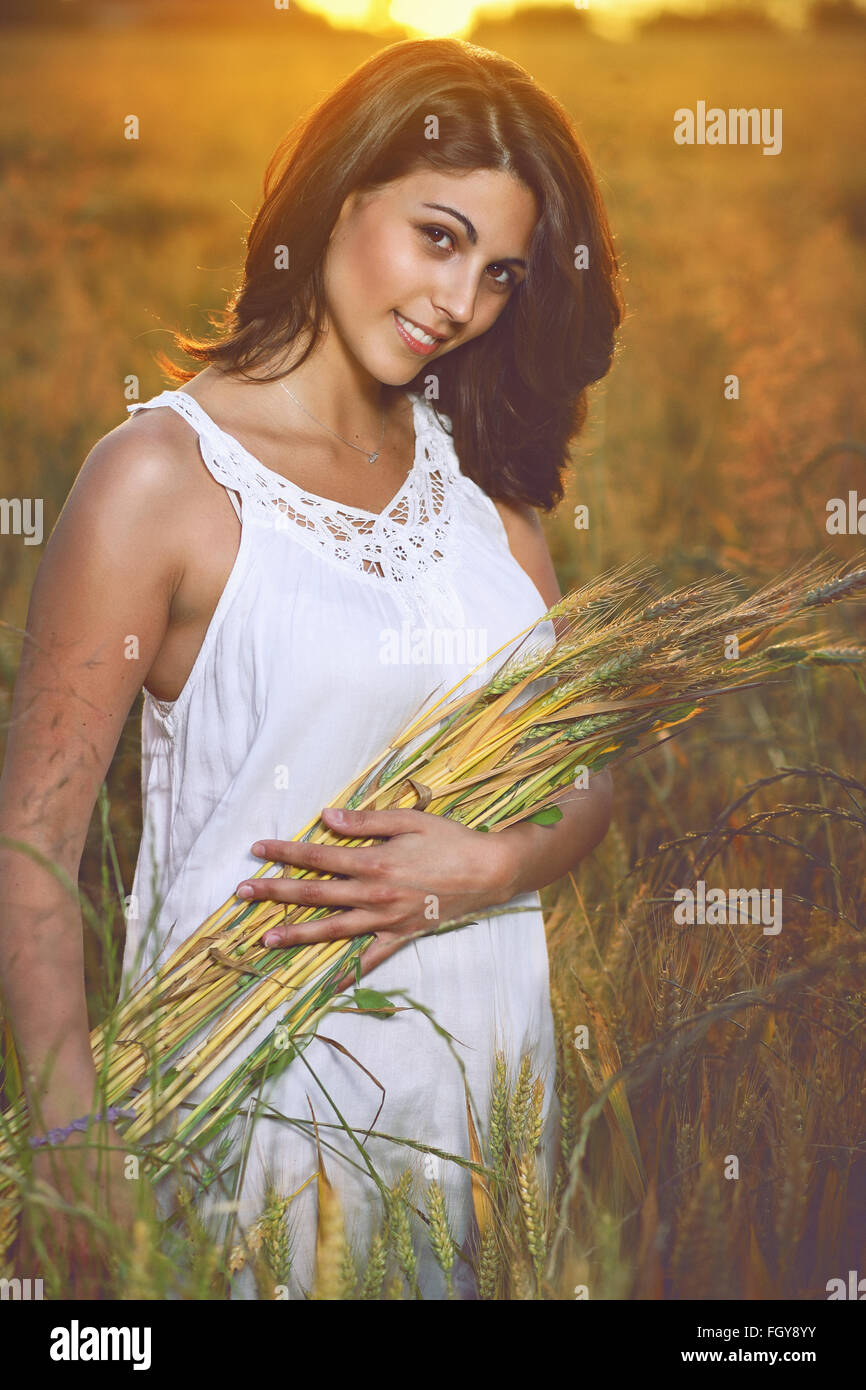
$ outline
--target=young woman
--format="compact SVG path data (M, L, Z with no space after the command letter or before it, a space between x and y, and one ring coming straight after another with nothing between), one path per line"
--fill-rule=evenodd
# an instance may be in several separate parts
M88 454L50 539L34 586L0 793L0 832L31 844L76 879L91 811L131 705L142 688L143 832L131 902L123 972L130 982L164 958L232 893L331 907L329 917L274 935L284 945L376 932L364 964L375 989L401 989L422 1005L387 1020L333 1013L306 1053L273 1082L252 1131L235 1210L240 1230L259 1214L268 1182L287 1195L317 1170L309 1105L327 1139L326 1174L341 1198L349 1234L361 1248L377 1216L374 1188L332 1109L363 1135L385 1099L375 1130L468 1157L464 1073L484 1128L494 1052L503 1047L513 1068L529 1045L546 1084L546 1153L555 1130L553 1035L540 889L573 867L607 832L611 777L568 799L556 826L521 824L490 836L418 810L350 814L337 833L375 838L374 846L315 849L290 839L418 713L561 597L536 510L560 501L568 444L585 422L587 386L608 372L622 310L612 238L589 162L563 109L511 60L456 40L397 42L363 64L290 133L267 169L264 200L250 230L244 274L216 341L175 339L204 369L195 374L162 360L176 388L141 403ZM94 1072L84 1004L81 917L57 879L24 854L4 850L0 864L6 920L0 938L2 983L38 1128L62 1127L93 1109ZM294 1258L289 1296L302 1297L313 1281L317 1188L310 1182L290 1206ZM458 1245L471 1237L471 1189L465 1168L437 1163ZM91 1159L58 1143L36 1160L61 1192L92 1179ZM366 1149L386 1182L412 1161L412 1149L374 1137ZM263 858L337 874L322 882L250 877ZM91 1198L115 1219L129 1221L129 1184L109 1180ZM94 1269L81 1229L56 1224L54 1236L66 1259ZM430 925L429 897L439 904L436 924L472 915L475 925L402 943ZM442 1297L439 1271L421 1248L420 1282L427 1297ZM456 1285L471 1297L471 1279L461 1262ZM243 1046L252 1049L273 1025L269 1019Z

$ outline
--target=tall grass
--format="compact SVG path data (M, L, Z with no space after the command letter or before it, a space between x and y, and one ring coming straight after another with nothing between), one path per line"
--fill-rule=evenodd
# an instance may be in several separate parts
M720 695L748 689L788 667L839 665L854 675L861 693L863 648L782 634L796 618L863 593L866 567L838 569L825 557L799 566L755 593L736 597L731 580L706 581L669 594L651 594L648 575L632 566L628 603L623 572L614 572L568 595L548 611L557 628L555 640L512 651L479 688L461 695L458 687L393 740L387 752L343 791L341 804L391 806L421 797L428 810L491 833L528 815L560 815L555 805L580 767L597 768L645 750L651 735L683 724ZM148 1178L162 1178L220 1136L270 1078L299 1055L299 1045L333 1006L336 980L364 948L367 938L272 953L259 942L263 930L284 908L267 902L233 908L231 900L215 912L107 1020L91 1041L108 1103L134 1107L122 1141L133 1146L160 1126L266 1014L278 1012L291 1044L275 1052L274 1033L144 1154ZM862 968L859 940L817 955L804 970L772 980L772 999L755 969L730 1002L692 1018L679 991L695 939L684 932L664 961L654 1001L657 1038L636 1051L621 1011L613 1030L590 992L577 980L586 1020L574 1034L584 1078L599 1099L585 1108L574 1146L566 1117L562 1157L569 1169L556 1239L549 1241L550 1211L535 1153L540 1146L543 1089L530 1081L531 1058L525 1058L510 1095L499 1058L491 1110L492 1177L487 1171L466 1096L478 1236L477 1286L491 1298L541 1296L568 1224L566 1208L576 1192L590 1124L605 1099L625 1179L636 1200L647 1195L646 1171L625 1082L660 1075L664 1092L683 1097L692 1041L703 1041L711 1022L736 1016L748 1006L779 1008L778 999L834 970ZM6 1241L16 1200L35 1201L22 1141L26 1116L20 1102L1 1120L0 1187ZM796 804L745 818L733 838L762 836L781 846L797 843L764 827L779 815L809 814L864 829L863 813L853 794L854 811ZM413 1295L420 1298L406 1189L387 1196L389 1229L398 1224L397 1254ZM428 1193L429 1229L449 1295L455 1254L442 1193L436 1184ZM315 1297L336 1297L352 1254L322 1235ZM320 1228L342 1230L315 1125ZM707 849L688 874L707 874L728 839L727 813L709 830ZM836 874L837 920L856 925L845 909L838 864L807 850L808 861ZM723 1155L711 1152L711 1134L698 1132L698 1153L709 1183ZM735 675L726 675L720 645L732 631L741 643ZM505 1262L519 1227L523 1231L530 1264ZM697 952L703 972L715 950L717 918ZM665 1155L676 1167L695 1126L677 1132L675 1152ZM724 1154L724 1178L739 1181L741 1154ZM255 1227L261 1246L271 1218L271 1202ZM727 928L762 924L737 915L721 918ZM288 1193L273 1196L283 1220ZM279 1250L290 1261L290 1246L283 1230ZM221 1171L209 1158L208 1186ZM561 995L555 995L560 1023L566 1011ZM292 908L292 919L310 916L307 908ZM852 794L857 780L836 778ZM323 835L318 820L304 834ZM562 1056L561 1075L568 1076L570 1059Z
M862 1261L866 1104L862 1080L866 1015L866 948L863 941L862 837L866 828L866 783L815 765L787 770L744 788L737 827L743 844L709 826L703 834L657 846L642 862L632 862L616 829L593 858L591 883L563 882L547 896L561 1118L553 1183L546 1188L538 1152L541 1088L528 1053L512 1076L499 1055L491 1079L490 1129L480 1137L469 1127L478 1236L469 1256L455 1253L439 1185L409 1165L397 1186L379 1198L379 1226L366 1250L348 1245L339 1201L326 1182L320 1185L318 1265L311 1296L338 1300L417 1297L413 1275L421 1246L428 1241L442 1270L440 1297L448 1297L457 1262L471 1268L476 1296L485 1299L823 1298L827 1282ZM116 1263L106 1278L106 1295L124 1298L223 1298L241 1269L253 1268L260 1298L282 1298L292 1261L292 1193L273 1191L253 1225L226 1251L204 1232L191 1199L180 1201L182 1219L170 1235L154 1223L138 1221L128 1242L118 1237ZM784 953L771 948L758 927L675 927L666 903L671 885L686 881L696 865L746 883L781 877L797 888L831 873L808 849L821 820L813 796L820 783L828 793L830 814L841 818L839 882L844 912L816 910L807 894L783 927ZM783 849L769 847L746 827L755 815L799 822ZM48 1270L46 1297L64 1297L66 1270ZM14 1248L0 1274L14 1273Z
M575 877L544 894L560 1042L563 1133L558 1189L547 1196L542 1296L571 1299L585 1285L590 1297L823 1297L826 1278L864 1266L863 984L859 954L864 912L862 717L840 697L836 674L816 667L782 686L748 693L713 716L702 736L666 742L618 778L614 827ZM866 427L862 389L864 282L858 271L866 202L854 90L862 59L857 38L791 38L582 45L578 54L515 30L509 50L577 116L595 160L626 265L629 308L619 362L600 389L563 506L546 528L563 588L642 552L655 556L670 585L691 582L721 567L777 573L796 549L825 543L824 502L860 484ZM4 496L44 496L50 527L89 447L124 417L126 377L138 377L142 397L162 388L150 360L171 322L197 328L231 282L267 155L293 117L375 46L352 36L304 41L304 55L254 35L48 35L7 37L0 196L6 281L0 342ZM97 918L86 939L91 1022L106 1016L140 828L137 705L124 732L88 840L81 878ZM224 1293L232 1257L205 1239L190 1205L175 1265L143 1222L110 1284L127 1297L159 1297L181 1283L191 1298ZM720 105L740 105L743 91L785 112L785 153L773 160L749 150L677 150L670 136L672 110L705 94ZM778 945L744 928L674 927L671 890L715 871L716 882L783 883L791 905ZM37 550L3 536L0 570L0 715L7 716ZM514 1164L497 1198L509 1214L498 1243L517 1242L498 1296L538 1293ZM405 1296L411 1289L383 1229L379 1244L358 1272L354 1296ZM271 1287L285 1265L291 1194L275 1194L267 1241ZM128 109L142 115L144 138L133 147L120 136ZM416 1191L409 1219L425 1239L430 1208ZM491 1190L499 1150L479 1135ZM574 531L571 506L590 504L590 530ZM723 399L722 377L739 373L740 400ZM740 1179L718 1177L728 1153L740 1156ZM594 1046L576 1049L574 1029L586 1024ZM856 540L830 540L838 557L849 556Z

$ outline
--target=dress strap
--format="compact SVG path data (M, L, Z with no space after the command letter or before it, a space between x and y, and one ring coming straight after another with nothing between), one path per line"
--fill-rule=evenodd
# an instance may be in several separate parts
M386 583L410 616L435 599L439 612L452 614L436 621L444 625L463 626L462 608L450 577L461 548L460 492L476 486L462 475L450 436L450 417L435 415L431 404L418 394L411 394L416 446L412 469L391 501L378 513L348 506L306 490L263 464L233 436L218 426L196 399L181 390L169 389L145 402L127 406L128 410L167 405L184 417L198 435L202 457L211 475L231 493L238 493L248 518L282 533L361 582Z
M222 447L222 433L195 399L183 392L168 389L148 400L127 406L127 411L133 414L142 408L165 406L172 408L188 422L198 435L202 458L209 472L228 491L229 499L238 518L242 520L239 497L244 493L245 483L243 473L231 456L231 452Z

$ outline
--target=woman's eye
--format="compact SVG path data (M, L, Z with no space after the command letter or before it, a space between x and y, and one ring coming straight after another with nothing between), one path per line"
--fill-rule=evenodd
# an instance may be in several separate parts
M452 243L454 239L453 234L446 229L433 225L427 225L420 228L421 232L435 249L444 250L448 249L439 241L433 240L437 236L447 237ZM517 278L509 268L503 267L501 273L505 279L494 276L494 283L501 288L515 288L519 282ZM492 268L496 269L495 262Z
M517 282L517 277L507 267L503 267L502 273L507 277L505 280L501 280L497 279L496 282L504 287L516 286Z
M436 234L448 237L453 241L452 234L445 229L434 226L424 226L420 230L437 249L445 249L441 243L433 240L433 235Z

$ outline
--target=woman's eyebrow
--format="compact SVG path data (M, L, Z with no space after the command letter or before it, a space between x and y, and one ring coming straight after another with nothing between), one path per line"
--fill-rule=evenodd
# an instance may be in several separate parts
M457 210L448 206L424 202L421 206L432 209L442 211L452 216L464 225L470 241L473 245L477 243L478 237L477 230L469 218ZM514 257L499 257L496 264L514 264L526 269L526 262L522 258Z

